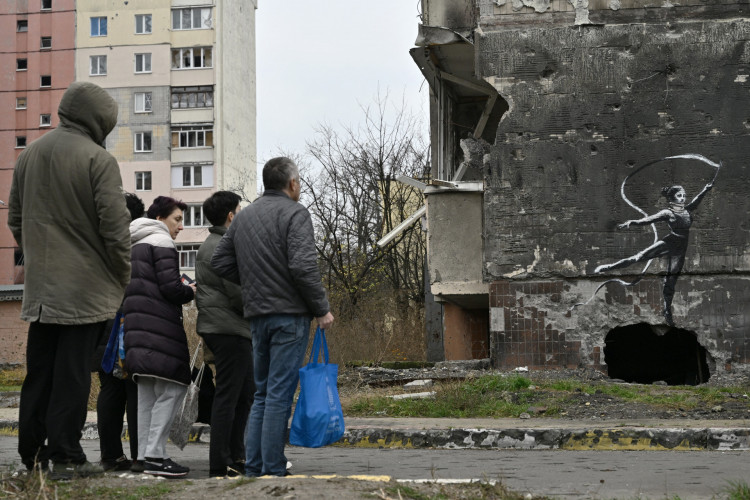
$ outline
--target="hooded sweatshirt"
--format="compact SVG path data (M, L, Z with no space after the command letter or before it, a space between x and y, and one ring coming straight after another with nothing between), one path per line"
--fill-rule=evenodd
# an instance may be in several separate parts
M182 316L182 305L192 300L194 296L192 288L181 283L179 272L178 253L167 227L163 222L147 218L138 218L130 224L132 247L132 267L131 280L126 291L123 307L125 326L126 370L134 376L152 376L186 385L190 383L189 354Z
M92 83L73 83L63 95L58 111L60 125L33 142L22 152L17 161L13 176L9 201L8 225L24 254L25 276L23 304L21 318L26 321L59 324L84 324L102 322L115 316L130 276L130 261L129 216L123 195L119 166L113 156L100 146L117 121L117 103L103 89Z

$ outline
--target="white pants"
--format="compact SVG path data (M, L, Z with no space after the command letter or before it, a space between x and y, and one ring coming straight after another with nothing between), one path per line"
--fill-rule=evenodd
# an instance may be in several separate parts
M138 460L143 460L147 457L152 458L169 458L165 448L172 423L182 403L187 390L187 386L158 378L146 376L137 376L138 394Z

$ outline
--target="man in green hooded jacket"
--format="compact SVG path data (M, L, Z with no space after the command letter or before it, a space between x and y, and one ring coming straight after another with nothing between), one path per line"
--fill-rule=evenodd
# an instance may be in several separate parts
M129 218L122 189L122 181L117 161L101 145L117 121L118 104L103 89L92 83L73 83L63 95L58 111L61 125L30 144L19 157L14 171L9 202L8 225L24 254L25 264L24 294L21 318L30 323L27 344L27 374L21 390L19 425L19 453L27 468L41 467L44 471L53 462L53 475L62 478L99 474L103 469L88 462L80 444L90 388L90 359L105 322L116 314L130 277L130 253Z

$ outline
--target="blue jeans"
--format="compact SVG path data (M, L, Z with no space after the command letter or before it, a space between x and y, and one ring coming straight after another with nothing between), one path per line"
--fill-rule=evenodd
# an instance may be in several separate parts
M245 474L250 477L265 475L285 476L286 472L286 461L284 450L289 415L294 393L298 384L299 374L308 342L312 316L280 314L257 317L250 320L253 339L254 374L256 391L245 434L246 461Z

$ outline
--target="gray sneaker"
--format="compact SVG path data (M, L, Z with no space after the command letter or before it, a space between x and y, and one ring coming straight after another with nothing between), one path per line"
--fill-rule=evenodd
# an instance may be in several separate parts
M50 477L54 480L67 480L75 478L82 478L104 474L104 468L87 461L79 464L69 463L54 463Z

